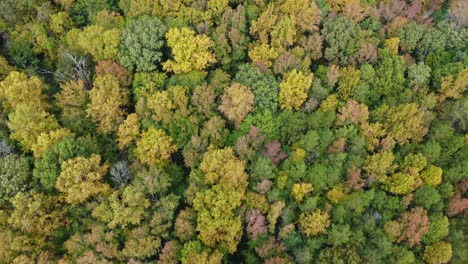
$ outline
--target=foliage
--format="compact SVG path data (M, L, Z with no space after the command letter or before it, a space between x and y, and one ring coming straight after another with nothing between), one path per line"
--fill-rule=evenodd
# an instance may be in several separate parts
M246 117L248 113L252 111L254 107L254 95L248 87L242 85L237 83L233 83L232 85L226 88L221 98L221 103L219 107L220 112L221 112L226 116L228 120L234 122L235 126L238 127Z
M93 84L93 88L90 92L90 103L86 111L91 118L93 122L95 122L98 127L98 131L104 134L114 132L123 120L124 111L122 108L127 102L127 95L125 90L120 85L117 79L113 75L107 74L101 76L97 76Z
M4 157L0 158L0 197L0 201L3 202L8 200L13 197L19 192L25 192L28 188L29 183L31 175L29 168L29 162L27 158L19 156L15 154L11 154Z
M57 180L56 185L58 190L66 194L65 199L69 204L79 204L84 202L92 196L94 196L100 193L106 192L109 188L107 184L99 182L106 173L108 168L107 165L100 166L101 156L92 154L90 158L79 157L65 161L61 166L61 173Z
M172 138L166 134L163 130L153 128L149 128L148 130L142 133L141 138L137 141L136 146L136 155L140 161L149 165L157 165L162 166L168 163L171 155L177 148L172 143Z
M328 213L324 212L320 210L313 211L315 212L304 214L306 213L302 213L299 218L299 223L302 228L303 228L303 232L308 236L313 236L325 232L326 228L330 225L330 221Z
M188 28L176 29L178 28L171 28L166 34L167 43L171 47L174 60L170 60L163 63L163 68L168 71L172 71L175 73L186 73L195 70L204 70L208 65L208 64L216 62L216 58L210 51L210 49L214 44L211 39L206 36L195 35L195 32Z
M125 29L123 30L121 44L119 52L119 61L124 66L131 69L136 69L136 71L151 71L156 69L157 65L162 60L162 53L161 51L164 45L164 40L163 38L166 32L166 27L159 19L146 16L142 16L135 20L130 21Z
M280 84L279 101L281 109L293 110L291 109L298 110L302 104L306 101L308 92L311 87L313 78L313 73L306 74L293 70L289 72Z
M468 96L467 1L339 0L248 0L0 0L0 263L409 263L466 263L468 249L466 235L468 200Z

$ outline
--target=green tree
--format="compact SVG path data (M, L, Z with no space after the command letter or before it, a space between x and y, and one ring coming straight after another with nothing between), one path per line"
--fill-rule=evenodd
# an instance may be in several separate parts
M272 112L276 112L278 105L278 96L279 86L274 76L270 73L262 73L258 68L253 66L249 64L242 64L238 69L235 76L235 81L246 86L251 88L255 96L255 109L258 111L269 110Z
M168 28L158 18L154 17L143 16L133 20L129 21L128 25L123 31L119 54L119 61L124 66L131 69L136 69L136 71L151 71L156 69L158 64L162 58L162 49L164 45L164 36Z
M353 21L343 17L340 17L332 19L328 19L324 22L323 27L322 33L326 44L324 57L329 61L338 63L342 65L348 64L351 57L353 55L357 52L360 46L360 37L361 33L359 27Z
M433 215L435 216L430 216L430 225L428 233L424 236L422 241L426 244L432 244L445 238L449 233L449 220L446 216L440 215Z
M386 112L385 122L383 124L388 133L388 135L395 139L400 145L407 143L410 139L416 142L420 142L425 135L427 134L428 130L425 124L424 116L424 112L419 109L418 105L414 103L404 104L392 107Z
M130 185L115 191L105 200L92 210L92 216L106 223L109 228L113 228L120 227L124 229L128 226L132 226L139 225L143 219L148 213L147 209L150 205L150 201L145 196L141 187Z
M0 201L3 202L8 201L11 197L15 196L19 192L24 192L28 189L31 176L29 165L29 160L25 157L19 156L15 154L11 154L0 158Z
M229 68L234 67L243 60L245 59L247 46L249 39L247 35L248 31L247 24L247 19L244 6L239 4L236 9L226 8L222 16L220 25L214 30L212 37L215 44L214 49L216 56L225 68Z

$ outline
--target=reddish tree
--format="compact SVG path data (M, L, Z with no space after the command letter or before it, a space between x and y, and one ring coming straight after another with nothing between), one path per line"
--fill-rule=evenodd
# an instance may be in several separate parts
M353 167L347 170L347 183L353 190L357 190L362 189L365 184L365 180L361 178L360 177L361 173L361 169L357 168Z
M247 217L247 223L246 230L248 238L252 240L256 240L259 236L267 232L267 228L265 218L258 209L251 209Z
M425 209L418 207L410 209L410 212L406 212L402 214L399 222L402 226L402 231L398 240L400 242L404 240L407 240L409 246L412 247L419 244L424 235L429 231L430 222Z
M287 153L281 151L281 143L278 141L272 141L266 145L266 149L263 153L264 156L271 159L271 160L274 165L278 165L280 162L286 158L287 158Z

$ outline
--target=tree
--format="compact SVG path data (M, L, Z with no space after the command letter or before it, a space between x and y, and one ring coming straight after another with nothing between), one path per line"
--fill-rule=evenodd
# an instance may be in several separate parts
M50 236L53 232L67 224L64 208L58 200L56 196L51 196L41 193L33 192L29 193L19 192L10 200L14 208L7 222L13 227L32 235L37 235L39 239L44 236Z
M209 51L214 44L207 36L195 35L195 32L188 28L184 28L180 29L176 28L172 28L165 34L168 44L172 50L173 60L169 60L163 63L163 68L168 71L172 71L176 73L186 73L195 70L203 70L211 63L215 63L217 58Z
M389 136L393 138L401 145L405 144L411 139L416 142L420 142L427 133L428 129L425 125L424 112L420 111L417 104L413 103L408 104L404 104L392 107L387 111L385 121L383 124L384 127L387 131Z
M313 78L313 73L307 74L293 70L288 73L280 84L279 102L282 109L293 110L298 110L302 104L306 101L308 92L311 87Z
M54 117L36 106L29 104L22 104L17 106L16 111L9 114L9 121L7 124L11 132L11 138L19 141L25 150L31 150L33 146L37 143L37 139L42 133L46 133L58 129L59 125Z
M221 184L231 185L242 194L247 186L247 180L248 176L245 172L245 161L241 161L235 156L232 148L226 148L224 149L210 149L204 154L202 162L200 164L199 168L204 174L205 182L212 185Z
M131 142L136 140L140 134L140 119L138 115L134 113L133 113L129 115L128 115L126 119L124 121L119 127L117 133L119 146L122 150L123 149L128 146Z
M353 67L344 67L344 68L340 70L341 77L339 82L338 89L338 94L345 100L354 97L356 88L360 83L361 74L359 70L358 70Z
M415 207L408 212L406 212L401 215L397 225L398 225L400 230L397 238L399 242L406 240L409 246L413 247L419 244L424 236L429 230L430 223L429 219L427 215L427 211L419 207Z
M197 193L194 202L194 207L197 212L197 230L200 232L198 237L205 245L222 249L232 253L236 251L239 242L242 235L242 226L240 216L235 214L235 209L240 207L243 195L235 189L232 185L222 184L218 184L205 191Z
M449 221L447 217L442 215L433 215L435 216L430 216L430 225L428 233L423 237L423 242L426 244L432 244L445 238L449 233Z
M425 170L421 172L420 176L423 180L425 184L431 186L435 187L441 184L442 180L442 176L443 170L439 167L433 165L429 165Z
M450 260L452 256L452 245L446 242L437 242L425 248L423 258L426 263L431 264L441 264L448 263Z
M45 102L45 97L42 93L43 87L44 86L42 82L38 77L34 76L29 78L25 73L15 71L11 71L6 78L0 82L0 99L2 99L2 104L4 108L9 111L15 111L18 105L24 104L28 104L34 106L41 111L46 110L47 106Z
M388 174L393 172L396 168L396 165L393 164L395 157L391 151L386 151L381 153L377 153L368 157L363 168L367 172L370 177L375 177L377 181L382 182L386 180Z
M151 235L147 227L146 226L133 229L127 231L125 244L122 250L123 255L127 257L135 258L140 259L144 259L153 256L157 254L161 246L161 240L155 236Z
M29 186L31 175L29 168L29 160L25 157L19 156L15 154L11 154L0 158L0 203L7 201L12 197L13 197L19 192L25 192Z
M75 28L69 31L66 36L66 42L70 49L74 51L83 51L86 53L90 54L97 60L105 60L117 57L119 50L119 46L121 37L121 33L120 29L114 28L108 30L104 27L99 25L91 25L86 27L82 30Z
M261 235L267 232L266 220L264 215L257 209L251 209L247 217L247 222L246 229L247 235L249 239L254 240L258 239Z
M321 233L324 233L326 229L330 224L330 218L328 213L326 212L322 212L322 211L318 209L311 213L302 213L299 218L299 225L302 227L303 231L307 237L314 236Z
M61 167L61 173L57 180L56 185L57 189L65 194L65 200L69 203L74 205L83 203L84 202L91 197L109 190L109 186L105 183L101 182L102 178L106 173L108 169L108 165L100 165L101 159L99 155L94 154L89 158L79 157L64 161Z
M127 95L125 90L120 85L117 78L112 75L106 74L107 75L97 76L93 84L93 88L90 92L90 102L86 111L93 121L98 127L98 131L104 134L108 134L116 131L119 124L123 121L125 112L123 108L127 101Z
M326 45L325 52L324 56L328 61L338 63L342 65L348 64L351 56L355 54L358 50L360 46L360 37L361 33L359 28L353 21L343 17L339 17L334 19L327 19L324 23L322 32Z
M219 61L223 64L225 68L235 67L237 63L238 63L245 59L247 46L249 39L247 35L248 31L247 24L247 20L244 6L239 4L235 10L234 10L229 7L223 13L220 24L215 30L212 35L214 43L214 50Z
M73 129L75 131L82 131L88 129L92 123L87 117L86 108L89 101L89 94L85 88L85 83L81 80L76 81L71 80L60 85L61 89L55 96L57 104L62 110L61 116L61 120L64 125L69 128Z
M200 232L198 237L205 245L218 248L223 251L235 252L238 244L242 235L242 221L236 211L241 205L247 185L247 179L248 175L245 172L245 162L241 161L235 157L232 148L224 149L211 149L206 152L200 165L200 169L204 176L204 182L211 186L207 189L197 193L193 202L194 208L197 212L197 230Z
M180 259L182 264L198 263L222 264L223 254L216 250L211 250L207 248L203 247L202 243L199 241L192 241L185 243L181 251L181 255Z
M156 129L151 127L146 131L142 133L141 138L137 141L135 153L137 157L141 162L145 163L150 166L154 165L163 166L168 163L170 158L171 154L177 150L177 147L172 144L172 138L166 134L162 129Z
M397 194L407 194L411 192L415 189L416 181L415 176L408 174L399 172L394 174L386 180L384 184L385 184L386 189L392 193Z
M318 26L320 22L321 17L320 16L320 10L314 1L302 0L297 1L291 0L286 0L279 8L282 13L288 16L294 17L296 21L297 25L302 31L310 33L318 30Z
M260 112L264 110L269 110L273 113L276 112L278 103L278 93L279 87L277 81L271 73L262 73L258 68L253 66L249 64L242 64L238 69L234 81L246 86L252 89L252 91L255 96L255 109Z
M383 97L383 102L391 105L395 105L403 102L407 102L410 97L410 90L406 89L404 85L405 79L405 70L406 70L404 58L393 53L389 49L379 50L379 59L375 71L375 80L373 83L375 87L371 92L370 96L373 103L377 103Z
M115 191L105 200L92 210L92 216L106 223L109 228L113 228L120 227L124 229L129 226L139 225L144 217L149 212L146 210L150 205L150 201L145 196L140 186L129 185L124 188Z
M348 245L343 246L333 247L327 247L320 251L319 257L317 263L323 264L330 263L342 263L355 264L362 263L362 260L355 248Z
M130 71L129 71L125 68L116 62L112 60L101 60L103 61L98 61L95 70L96 75L104 75L108 74L113 75L119 80L120 85L126 87L130 85L133 77Z
M72 136L73 134L71 131L65 128L59 128L59 129L51 131L47 133L42 133L37 137L37 141L31 148L33 152L34 157L38 158L42 156L45 151L66 137Z
M159 19L155 17L142 16L134 20L129 21L127 27L123 30L121 43L119 53L119 61L124 66L131 69L136 69L136 71L150 71L155 70L162 57L162 49L164 45L164 35L166 34L167 28Z
M465 69L459 72L455 78L451 75L442 78L441 82L441 86L439 90L440 96L438 101L442 102L449 98L457 99L461 97L463 93L467 90L468 84L468 70Z
M219 110L226 116L228 120L232 121L237 128L238 128L249 112L250 113L254 108L254 95L248 87L242 85L237 83L234 83L226 89L221 97L222 101L220 107L219 105Z
M429 79L431 75L431 68L423 63L422 61L421 63L415 64L409 67L408 70L408 76L410 80L410 84L413 86L415 85L418 87L424 87L429 81Z
M306 194L311 192L313 189L312 184L308 183L297 183L292 186L291 195L293 196L297 203L303 202L302 201L303 199Z

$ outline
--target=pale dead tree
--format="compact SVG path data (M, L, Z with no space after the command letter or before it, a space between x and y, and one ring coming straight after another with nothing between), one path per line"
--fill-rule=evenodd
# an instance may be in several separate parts
M89 67L88 62L86 58L71 54L65 51L62 55L66 63L70 63L72 65L71 70L64 70L66 71L57 70L54 72L45 69L39 68L39 72L46 73L54 75L56 79L60 82L66 82L70 80L79 81L77 80L81 80L85 83L85 88L89 90L92 86L92 82L91 71Z
M128 183L130 176L130 172L127 161L123 160L118 162L111 166L110 171L111 178L114 183L119 187L126 185Z
M0 158L2 158L6 156L11 154L12 152L12 151L8 145L2 140L0 140Z

